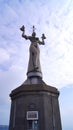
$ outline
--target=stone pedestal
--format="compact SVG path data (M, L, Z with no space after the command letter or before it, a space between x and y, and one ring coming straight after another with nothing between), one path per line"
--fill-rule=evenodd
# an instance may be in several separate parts
M58 90L54 87L49 86L44 83L41 80L40 84L23 84L19 87L12 91L10 95L12 103L11 104L11 108L10 121L9 130L62 130L61 125L60 115L58 99L59 94Z

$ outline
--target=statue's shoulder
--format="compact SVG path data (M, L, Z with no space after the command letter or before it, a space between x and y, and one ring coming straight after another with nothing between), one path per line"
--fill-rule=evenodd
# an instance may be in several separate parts
M36 36L36 40L39 40L38 36L37 38Z

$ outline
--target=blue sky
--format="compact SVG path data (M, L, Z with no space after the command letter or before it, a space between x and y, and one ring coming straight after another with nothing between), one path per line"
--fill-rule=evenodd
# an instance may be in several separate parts
M47 39L45 41L45 46L40 46L40 58L42 71L43 75L43 80L47 83L45 84L51 85L57 87L60 91L60 98L59 96L61 113L62 118L63 130L67 130L68 127L71 130L73 129L73 125L71 121L73 120L73 115L70 113L73 112L73 99L72 101L73 95L73 59L73 7L73 1L71 0L18 0L0 0L0 116L0 124L7 124L9 123L10 101L9 95L11 91L12 90L22 84L27 77L26 75L29 57L29 50L30 42L25 41L21 36L21 31L18 29L24 24L26 28L26 34L29 35L32 33L32 26L35 25L36 29L37 36L41 38L42 33L45 33ZM66 102L65 99L69 99ZM70 117L70 121L69 119L68 117ZM69 95L68 93L69 90ZM71 108L68 107L70 106Z

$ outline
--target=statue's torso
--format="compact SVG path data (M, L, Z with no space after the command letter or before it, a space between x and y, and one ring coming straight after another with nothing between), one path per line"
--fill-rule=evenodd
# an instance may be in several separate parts
M31 37L29 38L32 44L38 43L39 42L39 38L37 37Z

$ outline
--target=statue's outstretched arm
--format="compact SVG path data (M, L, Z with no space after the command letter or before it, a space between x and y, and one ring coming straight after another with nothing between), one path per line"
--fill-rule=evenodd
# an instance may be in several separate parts
M22 32L22 37L26 39L26 40L29 39L29 36L25 35L25 29L24 24L20 29Z
M29 38L29 36L25 35L23 34L25 33L22 33L22 37L26 39L27 41Z
M45 35L43 33L41 39L42 37L42 41L38 40L40 41L37 43L44 45L45 44L44 39L46 39Z
M45 42L44 41L40 41L40 39L38 43L41 45L45 45Z

